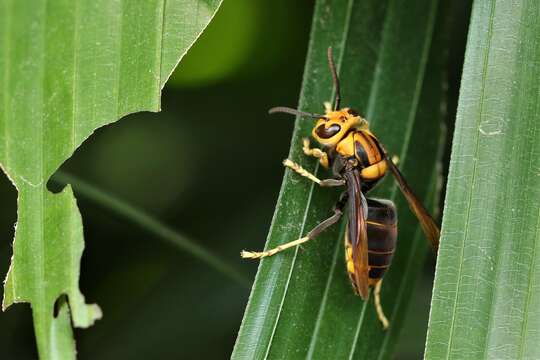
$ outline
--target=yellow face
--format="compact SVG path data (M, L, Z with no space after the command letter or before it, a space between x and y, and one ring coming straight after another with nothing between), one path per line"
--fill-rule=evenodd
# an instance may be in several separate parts
M332 147L336 146L349 130L353 128L362 129L367 129L368 125L367 121L358 115L355 111L348 108L344 108L336 111L326 111L325 117L319 119L312 130L312 136L321 144L325 146Z

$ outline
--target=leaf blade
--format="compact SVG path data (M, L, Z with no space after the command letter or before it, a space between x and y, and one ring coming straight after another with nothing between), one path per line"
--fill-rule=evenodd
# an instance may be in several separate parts
M423 79L438 4L435 0L426 7L424 3L381 2L373 3L365 2L319 1L316 5L312 32L300 102L300 109L317 112L322 102L331 99L331 84L324 55L327 46L333 45L341 76L343 105L366 109L374 131L389 148L407 150L401 144L404 132L419 135L438 133L439 125L433 118L422 121L423 126L413 127ZM236 359L304 357L315 358L361 358L378 356L384 337L370 304L366 306L353 294L342 264L341 228L335 226L301 249L280 254L261 262L232 357ZM327 217L338 193L319 189L286 171L267 243L268 249L301 236L319 221ZM297 121L289 157L311 171L317 168L314 161L304 158L300 148L301 138L309 134L311 127L307 120ZM412 240L417 226L402 201L398 201L398 207L412 230L402 234ZM417 171L422 195L427 191L430 182L422 178L431 179L432 167L426 165L426 171ZM392 197L396 196L394 185L388 183L378 191L379 196ZM406 49L406 65L396 60L395 48ZM414 168L415 152L404 163L406 175ZM396 257L395 268L403 267L402 261L410 262L411 254ZM427 141L429 148L438 149L439 136L433 136ZM393 89L396 82L412 86L413 91ZM410 18L399 17L401 8L411 9ZM340 34L344 37L331 44L331 32ZM426 163L434 165L437 151L433 151ZM396 277L389 274L389 284L400 282ZM422 256L417 256L418 262L411 266L418 271ZM410 114L407 121L399 121L402 113ZM414 38L409 49L402 41ZM439 114L438 102L434 114ZM351 23L345 27L344 20ZM343 15L344 10L351 13ZM414 133L424 127L423 131Z
M530 1L519 1L511 4L500 1L489 1L474 3L466 52L447 189L440 256L438 260L425 358L535 358L539 356L538 333L540 318L531 303L538 303L537 281L540 271L537 263L539 210L537 202L540 182L535 171L539 165L538 125L540 88L538 59L540 48L537 36L540 26L537 18L540 11L538 4Z
M84 248L81 217L70 187L59 194L51 194L46 187L47 181L58 168L95 129L131 112L144 110L159 111L160 90L166 79L160 74L170 72L210 20L220 5L221 0L172 0L167 2L168 12L164 12L165 0L155 0L142 2L90 1L19 2L6 0L0 2L0 59L2 66L0 73L3 89L0 95L0 166L19 191L18 221L12 261L5 284L3 309L15 302L31 302L39 353L42 358L74 358L75 352L69 326L86 327L102 316L97 305L87 305L78 288L81 255ZM171 27L180 21L190 30L182 32L182 42L163 41L164 36L179 38ZM52 316L56 301L62 295L67 295L71 312L66 312L64 304L57 317ZM180 12L186 16L178 20Z

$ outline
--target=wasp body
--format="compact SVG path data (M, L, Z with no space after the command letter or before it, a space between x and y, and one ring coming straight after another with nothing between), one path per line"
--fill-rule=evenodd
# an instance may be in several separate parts
M309 241L340 219L347 205L348 221L345 239L345 257L347 270L355 292L367 301L369 294L369 287L375 287L375 304L378 316L385 329L389 325L380 302L380 290L383 276L390 265L395 249L397 237L397 214L394 204L388 200L366 198L366 194L390 171L434 248L438 249L439 233L438 227L411 189L379 140L370 132L368 122L355 111L349 108L340 108L340 98L339 83L330 48L328 48L328 60L336 91L336 98L333 108L327 103L324 115L312 114L285 107L271 108L270 113L283 112L317 119L311 135L320 144L321 148L311 148L309 140L304 138L303 150L306 155L318 158L321 165L332 171L333 178L321 180L291 160L285 160L284 165L301 175L323 186L342 186L347 187L334 209L334 215L320 223L304 237L263 252L242 252L243 258L262 258Z
M327 155L318 159L324 168L331 168L336 178L345 180L348 189L347 194L350 204L350 212L355 212L359 205L364 206L365 224L367 236L368 270L368 285L373 286L378 283L391 263L397 239L397 215L393 202L386 200L364 199L364 194L368 193L385 175L387 170L387 165L384 152L377 138L369 131L367 121L361 118L356 111L347 108L337 111L327 111L324 117L318 120L312 131L312 135L315 140L325 147ZM354 224L349 224L345 241L345 250L347 269L356 292L367 297L365 289L359 289L355 280L355 271L353 253L353 246L350 239L358 239L358 230ZM304 151L309 154L309 142L304 143ZM354 219L358 215L354 215L350 218Z

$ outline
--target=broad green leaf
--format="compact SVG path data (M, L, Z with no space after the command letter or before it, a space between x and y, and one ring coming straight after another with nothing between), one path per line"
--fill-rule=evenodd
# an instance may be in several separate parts
M540 227L540 2L532 0L503 1L499 0L485 0L474 3L467 44L448 180L441 240L426 350L426 359L538 359L540 355Z
M330 101L333 95L332 84L326 60L326 48L332 46L341 78L343 99L342 104L359 110L371 123L372 130L391 152L399 156L401 168L421 198L434 193L436 177L435 168L440 136L441 70L438 60L442 53L431 52L436 61L428 62L438 9L438 1L385 1L319 0L316 4L299 108L306 111L321 112L323 101ZM345 270L343 250L344 222L299 248L278 254L261 262L233 353L233 359L291 358L344 359L389 358L414 282L428 248L416 220L391 179L387 179L376 192L376 196L394 199L399 210L400 224L397 254L383 285L382 296L383 305L392 323L389 331L385 332L377 320L372 300L366 303L354 294ZM330 216L332 207L338 196L338 191L320 189L299 175L286 171L266 247L271 248L303 236L320 221ZM319 169L314 159L305 157L301 149L301 139L309 135L314 122L304 118L296 122L289 157L322 177L328 177L329 173ZM285 117L267 121L286 121Z
M42 359L75 357L75 349L71 334L70 322L77 327L87 327L102 316L97 305L87 305L78 287L81 257L84 245L81 218L71 188L67 186L60 194L51 194L46 187L47 181L58 168L96 128L115 121L128 113L145 110L159 111L161 89L176 65L210 20L220 4L221 0L172 0L130 1L88 0L29 1L0 0L0 144L0 165L18 190L18 219L11 266L5 283L3 309L16 302L27 302L31 304L39 353ZM58 317L53 316L55 303L61 295L67 295L68 302L58 302Z

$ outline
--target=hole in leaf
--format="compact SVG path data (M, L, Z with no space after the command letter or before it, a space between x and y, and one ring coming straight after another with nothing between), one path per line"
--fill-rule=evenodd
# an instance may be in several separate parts
M53 315L56 319L57 318L61 309L64 304L66 304L66 306L69 306L68 300L68 296L65 294L63 294L59 296L55 302L54 306Z

